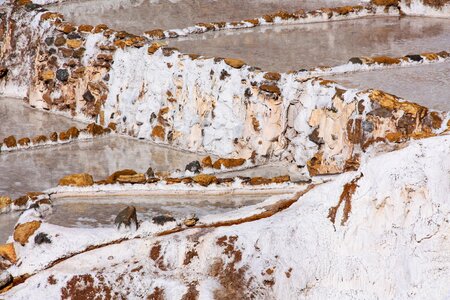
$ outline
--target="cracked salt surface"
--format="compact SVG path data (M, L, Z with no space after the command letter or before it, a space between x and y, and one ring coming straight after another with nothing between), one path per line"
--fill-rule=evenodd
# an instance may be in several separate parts
M52 132L57 131L55 132L65 131L73 126L80 128L85 127L86 125L66 117L31 108L24 105L20 99L4 98L0 98L0 125L0 143L5 138L11 135L14 135L18 139L25 137L31 138L37 135L48 135Z
M0 158L0 194L9 195L14 198L31 191L42 191L57 185L60 178L73 173L88 173L93 175L96 180L103 179L115 171L127 168L133 169L139 172L145 172L150 165L154 171L173 171L177 169L183 170L188 163L194 160L198 160L202 157L195 154L183 152L155 145L148 142L117 136L111 136L87 141L76 141L69 144L37 149L33 149L9 153L1 153Z
M132 205L136 207L139 221L152 221L152 218L159 215L169 214L179 221L194 213L197 217L213 214L222 213L234 210L243 206L252 205L264 200L268 197L264 194L248 195L238 195L231 193L223 195L205 195L201 196L197 195L161 196L126 196L81 197L83 196L67 199L63 199L55 202L53 208L53 214L49 217L48 222L57 225L68 227L88 228L107 227L112 227L117 214L128 205Z
M229 21L239 21L245 19L257 17L280 10L295 11L299 9L311 10L323 7L331 7L345 5L356 5L362 2L358 0L249 0L244 1L240 0L205 0L201 1L195 0L174 1L160 0L147 1L141 0L136 1L128 0L100 0L96 1L76 1L50 6L50 9L63 13L67 20L76 24L81 24L85 23L94 25L100 23L104 23L117 30L124 30L138 35L145 31L157 28L168 29L182 28L195 25L200 22Z
M336 75L327 77L327 79L336 81L344 86L349 88L366 89L370 88L379 89L410 101L412 101L430 108L443 111L450 111L450 62L441 63L402 68L397 68Z
M169 40L169 45L179 48L181 52L222 57L231 57L243 59L249 65L259 67L266 71L274 71L283 72L321 66L334 66L347 63L351 57L360 56L402 56L408 54L418 54L426 52L438 52L449 49L450 41L450 19L438 19L414 17L370 17L368 18L330 22L307 24L275 26L264 26L247 29L219 31Z

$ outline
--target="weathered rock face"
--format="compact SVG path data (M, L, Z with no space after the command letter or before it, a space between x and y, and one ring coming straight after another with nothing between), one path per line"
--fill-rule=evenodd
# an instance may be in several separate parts
M74 174L63 177L59 182L59 185L64 186L77 186L81 187L86 186L90 186L94 184L94 183L93 179L91 175L84 173L80 173L82 174Z
M28 243L29 237L33 235L38 228L40 227L41 223L40 221L33 221L22 224L20 224L15 228L13 236L15 241L21 244L22 245L26 245L24 244Z

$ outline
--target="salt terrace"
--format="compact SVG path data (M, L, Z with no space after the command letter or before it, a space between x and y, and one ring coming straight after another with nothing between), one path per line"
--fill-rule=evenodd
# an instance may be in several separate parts
M11 299L144 299L327 299L354 298L439 299L449 296L450 262L450 197L450 2L429 0L282 0L200 0L0 0L0 298Z

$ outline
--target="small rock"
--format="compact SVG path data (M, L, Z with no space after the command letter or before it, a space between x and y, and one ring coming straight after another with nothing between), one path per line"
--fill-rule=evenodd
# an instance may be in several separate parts
M12 148L17 147L17 142L15 137L14 136L10 136L6 138L5 138L3 142L4 142L4 143L8 148Z
M89 90L88 90L82 95L84 96L82 96L85 101L88 102L92 102L96 99L95 98Z
M0 79L6 76L8 72L8 69L6 67L0 66Z
M9 285L13 282L13 278L11 274L7 271L2 271L4 272L0 273L0 290L1 290Z
M20 145L23 146L28 146L30 144L31 140L29 138L25 137L25 138L20 139L16 142Z
M123 169L125 170L120 170L115 172L109 176L106 180L106 183L110 184L115 183L120 176L125 175L134 175L138 173L134 170L130 169Z
M80 47L82 45L83 41L78 39L67 39L66 43L69 48L76 49Z
M45 37L45 42L47 46L51 46L54 42L54 37L47 37L46 39Z
M94 136L102 135L104 132L104 131L103 127L97 124L93 123L91 123L86 127L86 131L90 134Z
M132 229L133 230L137 230L138 226L137 216L136 212L136 208L133 206L128 206L123 210L119 213L115 219L115 224L118 230L119 229L120 229L123 225Z
M155 176L155 174L152 168L150 167L149 167L146 172L147 179L148 178L154 178Z
M216 181L216 177L212 175L204 174L200 174L193 177L193 181L203 186L208 186Z
M190 227L195 226L199 219L197 219L199 218L195 216L197 215L193 215L189 217L184 220L183 222L185 226Z
M42 232L35 236L34 240L36 244L40 245L44 243L46 243L50 244L51 242L51 241L47 234Z
M213 167L215 169L221 169L222 167L222 166L228 169L228 168L232 168L240 166L244 164L245 163L245 159L239 158L241 159L231 159L221 158L214 162Z
M94 184L94 183L93 179L91 175L86 173L82 173L80 174L72 174L64 177L59 181L59 185L64 186L77 186L81 187L86 186L90 186Z
M234 68L239 69L246 64L245 63L245 62L239 59L227 58L223 61L228 65Z
M42 80L44 80L46 82L53 80L55 77L55 73L51 70L46 70L41 73Z
M65 45L66 41L66 40L63 36L59 36L55 39L54 44L55 46L59 47Z
M175 220L176 219L172 217L174 216L168 215L161 215L152 218L153 223L160 225L163 225L168 222L174 222Z
M278 86L274 85L264 84L260 86L260 89L263 91L274 94L279 95L281 94L281 92Z
M52 132L50 135L50 139L52 142L56 142L58 139L58 133L56 132Z
M361 58L357 57L354 57L350 59L349 62L353 64L358 64L362 65L363 64L363 60L362 62Z
M404 56L406 57L412 61L419 62L420 62L424 59L420 56L422 55L408 55Z
M68 34L67 37L69 39L81 39L81 35L76 32L72 32Z
M45 143L47 141L47 137L44 135L40 135L35 137L32 139L33 144L38 145L36 144Z
M202 166L205 167L211 168L213 165L212 160L210 156L208 156L202 159Z
M194 173L201 173L199 172L203 169L202 168L199 161L193 161L186 166L185 170Z
M66 82L67 81L69 77L69 73L67 69L58 69L56 73L56 78L61 81L64 82Z

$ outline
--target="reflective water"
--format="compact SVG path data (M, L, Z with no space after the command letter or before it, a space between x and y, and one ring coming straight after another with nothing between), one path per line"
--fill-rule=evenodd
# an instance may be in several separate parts
M152 221L153 217L166 214L170 215L178 221L182 220L192 214L194 214L199 217L206 215L227 212L243 206L252 205L257 203L267 198L269 196L261 195L237 195L229 194L220 196L214 195L197 196L192 195L174 196L152 196L106 197L84 198L81 197L55 200L53 214L49 217L48 221L53 224L69 227L93 228L98 227L110 227L114 225L114 220L118 213L128 205L132 205L136 207L139 222L145 220Z
M77 126L79 128L85 127L86 125L62 116L31 108L24 105L20 99L0 98L0 143L6 137L13 135L18 139L23 137L27 137L31 138L37 135L48 135L52 132L57 131L57 132L64 131L73 126Z
M11 235L19 217L20 213L9 213L7 214L0 214L0 244L1 244L7 241L8 237Z
M334 80L347 87L352 88L364 89L371 88L379 89L425 106L431 108L444 111L450 111L450 62L442 63L411 67L379 70L367 72L350 73L341 75L329 76L328 79Z
M95 1L74 1L57 5L49 6L50 9L58 11L64 14L67 20L77 24L85 23L95 25L99 23L104 23L117 30L124 30L136 34L140 34L145 31L157 28L167 29L184 28L200 22L227 21L237 21L260 16L282 10L294 11L300 9L310 10L325 7L331 7L343 5L352 5L359 4L360 0L238 0L99 0Z
M263 26L250 29L210 32L169 41L170 45L179 48L182 52L200 54L209 56L230 57L243 59L250 65L259 67L267 71L285 71L322 66L334 66L346 63L351 57L360 56L375 56L379 55L398 56L428 52L439 52L443 50L448 50L450 43L450 19L441 19L406 17L379 17L333 22L295 25L275 26Z
M145 172L150 165L156 171L172 171L176 169L184 169L187 163L202 158L197 155L190 153L186 153L154 145L147 142L123 137L111 136L104 138L100 138L89 141L78 141L70 144L10 153L1 153L0 158L0 193L16 197L30 191L41 191L57 185L59 179L68 174L84 172L94 175L94 179L101 179L118 170L126 168L132 168L139 172Z

